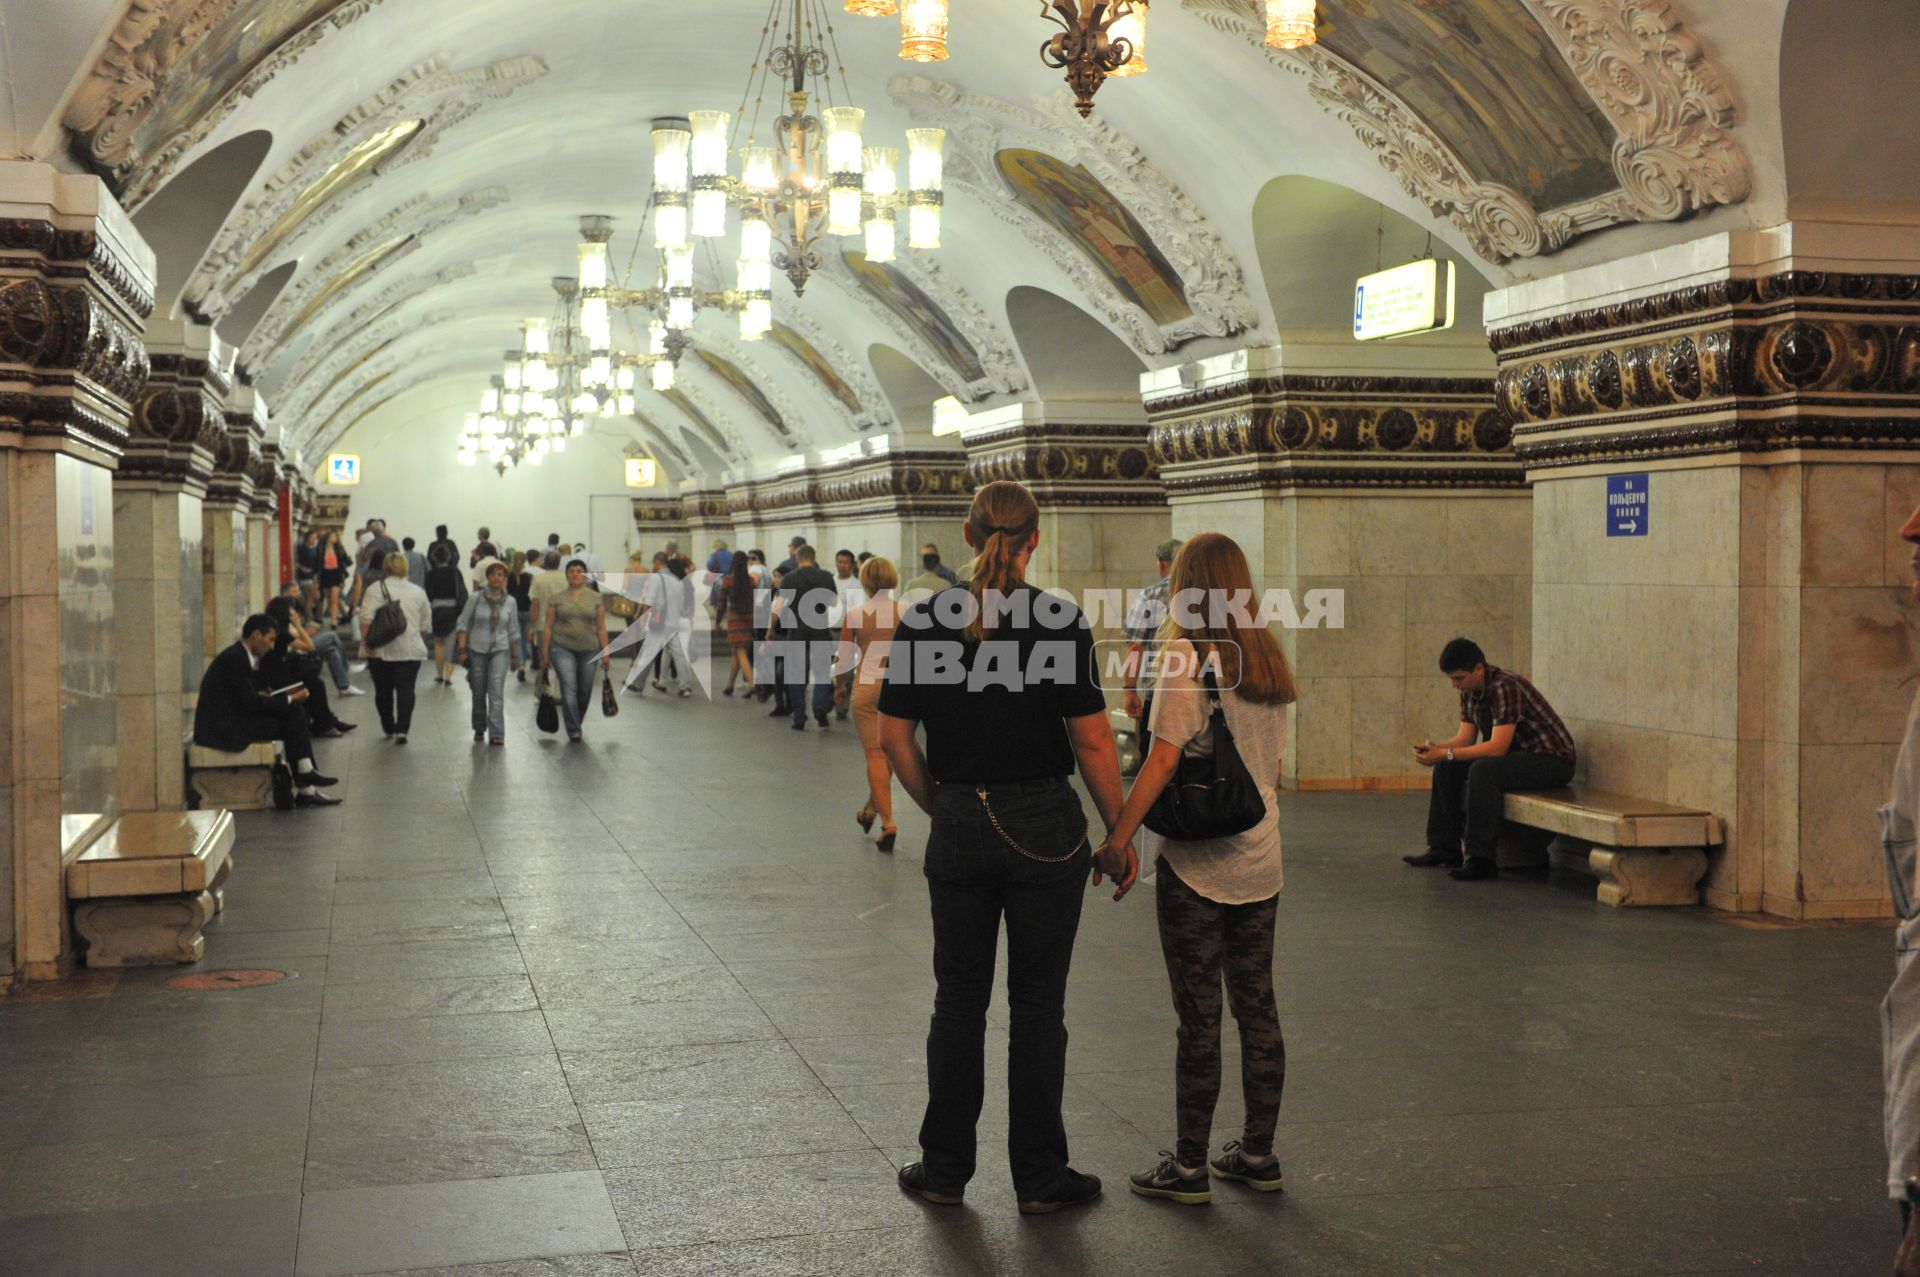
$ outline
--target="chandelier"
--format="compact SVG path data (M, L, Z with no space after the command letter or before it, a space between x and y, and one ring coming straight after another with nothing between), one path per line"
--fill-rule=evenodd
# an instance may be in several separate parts
M524 320L519 346L505 353L501 372L493 375L477 412L467 416L457 441L457 458L462 465L477 465L482 456L501 475L524 462L538 466L549 453L564 453L568 439L584 434L589 416L617 412L633 414L633 372L610 378L610 392L598 395L584 384L594 362L578 318L579 290L573 277L556 277L551 284L559 300L555 317Z
M694 288L692 246L660 249L657 280L652 288L636 289L612 283L608 250L613 234L613 218L595 214L579 218L577 295L582 349L581 388L604 412L631 416L635 371L648 369L650 386L658 392L673 389L678 362L690 343L689 331L698 308L709 307L744 312L757 298L736 291L702 292ZM626 350L615 345L613 313L639 310L646 314L646 350Z
M902 222L908 249L939 248L941 226L944 129L907 129L907 190L899 189L899 149L863 145L864 109L838 99L848 94L841 57L822 0L772 0L746 88L754 109L749 123L744 96L738 119L723 110L694 111L686 118L654 122L654 183L651 204L655 242L673 273L676 255L690 255L692 240L722 238L729 206L740 209L735 299L744 340L758 340L771 327L771 277L775 268L785 273L797 296L803 294L812 273L822 267L821 238L861 236L868 260L894 261ZM782 78L787 110L770 124L771 145L760 142L760 119L773 76ZM681 287L691 289L691 257L680 273ZM691 310L684 302L678 315L691 325ZM736 145L741 124L748 125L745 145Z

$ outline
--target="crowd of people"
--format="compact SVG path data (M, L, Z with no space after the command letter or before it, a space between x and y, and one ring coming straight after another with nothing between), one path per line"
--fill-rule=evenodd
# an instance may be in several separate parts
M371 519L349 553L337 532L308 536L291 583L209 666L200 689L195 738L220 750L268 739L282 744L291 806L329 806L334 779L318 770L313 742L353 731L333 707L368 669L383 733L406 744L420 664L431 660L440 686L465 667L475 742L505 743L509 674L555 701L568 741L581 741L597 685L612 714L615 667L626 653L624 689L688 695L710 673L708 636L720 637L721 697L755 696L796 732L851 719L864 753L866 791L854 819L883 852L896 846L895 783L932 821L925 855L937 982L927 1047L929 1096L919 1137L922 1158L899 1171L900 1186L933 1204L959 1203L975 1170L977 1120L984 1096L984 1033L1001 927L1008 936L1010 1165L1022 1212L1047 1212L1093 1199L1101 1181L1071 1167L1060 1111L1065 1068L1064 991L1087 882L1111 881L1119 902L1152 856L1158 928L1177 1017L1175 1147L1128 1179L1134 1193L1191 1205L1211 1200L1210 1177L1270 1192L1284 1183L1273 1147L1287 1054L1271 985L1276 908L1283 881L1277 800L1295 680L1274 634L1241 613L1169 608L1169 599L1251 595L1254 585L1241 547L1217 532L1164 543L1127 625L1122 702L1145 747L1130 787L1123 777L1087 622L1071 603L1042 609L1025 572L1040 539L1039 509L1021 484L996 481L977 492L963 533L972 556L964 580L927 544L912 578L885 557L838 549L828 569L804 536L792 538L780 563L716 540L700 565L671 543L608 574L587 547L550 534L537 550L502 549L483 526L464 555L441 525L424 553ZM1404 859L1470 881L1495 878L1503 794L1570 782L1578 755L1571 733L1538 689L1461 637L1438 655L1461 706L1452 734L1410 746L1433 776L1424 850ZM1910 1219L1900 1271L1920 1271L1920 1122L1920 1033L1907 956L1887 1005L1889 1187ZM1887 853L1905 940L1916 925L1913 817L1918 700L1885 817ZM1217 1154L1211 1144L1226 1009L1238 1024L1245 1125ZM1077 771L1105 829L1096 839L1069 778ZM1920 545L1920 511L1900 535ZM957 677L917 677L944 660Z

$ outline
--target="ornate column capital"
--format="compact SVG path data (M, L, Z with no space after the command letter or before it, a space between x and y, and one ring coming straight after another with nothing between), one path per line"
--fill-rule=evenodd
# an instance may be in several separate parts
M966 475L970 487L1011 479L1028 486L1044 509L1165 506L1166 495L1151 446L1148 426L1134 405L1054 405L1027 402L975 415L961 436L967 458Z
M230 370L231 353L208 327L168 321L154 324L148 345L151 374L137 402L117 480L123 482L178 484L204 497L227 424L221 403L233 388Z
M957 451L931 450L890 452L847 459L736 483L725 490L727 520L756 520L771 517L796 518L811 522L824 519L919 518L964 517L970 501L971 485L967 476L964 454Z

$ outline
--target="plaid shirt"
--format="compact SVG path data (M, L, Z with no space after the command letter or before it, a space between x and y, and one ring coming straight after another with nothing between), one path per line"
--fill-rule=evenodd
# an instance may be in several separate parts
M1534 686L1522 676L1488 665L1484 690L1460 692L1461 721L1473 724L1481 741L1491 740L1494 726L1510 724L1515 728L1510 751L1556 756L1571 763L1576 760L1575 743L1561 719Z
M1169 592L1169 578L1161 577L1143 591L1136 604L1127 616L1125 624L1125 641L1130 644L1140 644L1143 648L1143 661L1152 651L1158 629L1166 617Z

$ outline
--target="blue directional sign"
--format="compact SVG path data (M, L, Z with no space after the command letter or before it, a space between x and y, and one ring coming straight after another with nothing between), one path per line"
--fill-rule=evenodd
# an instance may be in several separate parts
M1607 480L1607 536L1612 537L1647 536L1649 513L1649 477L1645 474L1610 476Z

